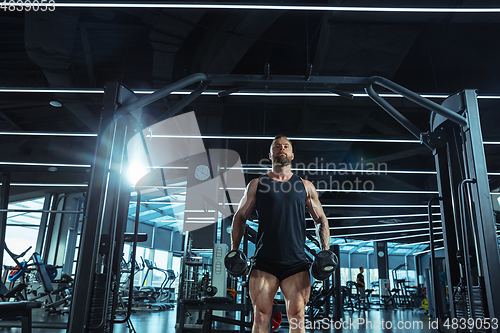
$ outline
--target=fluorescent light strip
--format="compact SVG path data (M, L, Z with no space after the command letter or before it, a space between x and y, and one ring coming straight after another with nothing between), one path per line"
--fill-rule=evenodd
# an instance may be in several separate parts
M184 189L187 187L185 186L162 186L148 185L144 185L140 186L137 185L133 186L130 187L136 187L145 188L143 187L152 188L156 188L173 189Z
M436 191L407 191L399 190L401 191L393 190L352 190L332 189L316 189L317 192L336 192L357 193L389 193L410 194L438 194L438 192ZM243 191L247 189L245 188L238 188L234 187L224 188L220 187L219 190L241 190Z
M428 205L362 205L364 204L356 205L343 205L329 204L325 204L321 206L324 207L345 208L428 208ZM432 208L440 208L440 206L438 205L432 205Z
M16 136L14 135L25 136L61 136L80 137L97 137L97 134L91 133L66 133L44 132L8 132L2 131L1 130L0 135L11 135Z
M146 203L156 203L156 202L164 204L171 204L184 205L185 203L185 201L146 201L144 202L140 202L141 204ZM138 202L134 201L130 201L130 204L135 204ZM153 200L155 199L150 199Z
M378 143L411 143L420 144L420 140L390 139L346 138L322 138L300 137L289 137L290 140L295 141L312 141L335 142L355 142ZM236 136L214 135L145 135L149 138L168 138L191 139L219 139L242 140L273 140L275 136ZM64 136L87 137L97 137L97 134L89 133L65 133L43 132L9 132L1 131L0 135L38 136ZM426 173L435 174L435 171L386 171L389 173ZM232 169L260 170L267 168L255 167L249 167L245 168L229 168ZM500 142L483 142L483 144L500 145ZM375 170L362 170L365 172L378 172ZM328 169L302 169L305 170L330 170ZM346 172L347 171L342 169L338 171ZM166 167L156 167L159 168L168 168ZM301 170L296 168L293 170Z
M0 162L0 165L6 165L27 166L33 166L54 167L72 167L83 168L87 168L91 167L91 165L79 164L72 164L44 163L40 163L20 162Z
M406 174L437 174L436 171L411 171L406 170L402 171L394 170L382 170L360 169L333 169L311 168L293 168L292 166L291 170L294 171L320 172L331 172L343 174L352 174L359 173L374 174L378 173L389 174L393 173ZM271 169L270 165L269 167L233 167L229 168L221 167L220 170L253 170L260 171L264 172Z
M215 212L215 210L185 210L184 213L200 213Z
M361 173L367 173L368 175L373 174L389 174L393 173L406 174L437 174L437 171L409 171L387 170L361 170L349 169L351 170L341 169L317 169L297 168L292 168L290 169L298 171L321 172L336 172L348 174Z
M431 251L431 249L430 249L428 250L427 250L415 253L412 253L412 255L415 255L413 256L420 254L426 253ZM434 251L444 249L444 247L440 247L438 248L433 249L436 250Z
M0 93L71 93L94 94L103 94L105 89L97 89L83 88L79 89L61 88L29 88L15 87L11 88L5 87L0 87Z
M386 227L403 226L410 225L423 224L427 224L430 222L426 221L422 221L420 222L411 222L399 223L387 224L367 225L346 226L342 226L330 227L330 230L347 229L355 229L376 228ZM315 228L306 228L306 230L310 231L314 231L317 229ZM433 223L437 223L442 221L440 220L436 221L433 221Z
M154 166L150 167L144 167L144 169L173 169L177 170L179 169L183 169L187 170L189 168L186 166Z
M257 4L239 4L221 3L217 4L209 3L104 3L77 3L64 3L56 2L46 6L63 7L100 8L150 8L173 9L230 9L253 10L285 10L308 11L329 11L352 12L387 12L410 13L496 13L500 12L500 8L458 8L450 7L446 8L404 7L363 7L341 6L320 6L298 5L279 5ZM26 3L12 3L13 6L19 7L28 6Z
M165 169L182 170L186 170L189 168L186 166L142 166L138 168L142 170L160 169Z
M190 221L186 221L185 223L198 224L203 224L201 223L208 224L216 223L213 221L204 221L188 220Z
M380 241L388 241L402 239L418 237L429 236L428 232L427 234L423 234L406 236L394 237L382 239L375 239L364 241L359 241L341 244L339 244L340 246L355 245L356 245L369 242ZM444 232L436 232L438 233L434 233L434 235L444 234L442 233Z
M31 183L10 183L10 186L23 186L42 187L88 187L88 184L51 184ZM1 182L0 185L3 185Z
M250 92L239 91L241 92L237 92L229 93L229 95L234 96L251 96L274 97L340 97L340 95L335 93L329 92L311 92L307 93L303 92L255 92L248 91Z
M61 93L84 94L104 94L104 89L96 89L84 88L80 89L62 88L26 88L16 87L12 88L4 87L0 87L0 93ZM132 90L134 94L144 95L153 94L155 90L139 90ZM174 91L170 94L175 95L188 95L192 93L192 91ZM204 91L201 95L208 95L217 96L221 91Z
M428 216L428 214L407 214L403 215L391 215L373 216L367 215L369 216L355 216L335 217L329 217L326 219L331 220L335 220L356 219L370 219L374 218L381 219L387 218L406 217L411 217ZM434 213L431 215L440 215L440 213ZM306 218L306 220L312 220L312 218Z
M167 205L185 205L185 203L177 202L160 202L146 201L142 202L141 200L140 204L144 204L148 205L150 204ZM132 204L136 204L136 202L134 201L129 202Z
M235 136L213 135L156 135L146 135L147 138L168 138L191 139L224 139L239 140L237 139L246 140L273 140L275 136ZM335 138L321 138L299 137L289 137L290 140L295 141L301 141L344 142L358 142L389 143L417 143L421 144L419 140L408 140L386 139L357 139Z
M0 87L0 93L62 93L85 94L104 94L104 89L98 89L84 88L80 89L62 88L44 88ZM230 95L251 96L274 96L279 97L286 96L309 97L340 97L340 95L334 93L316 92L257 92L239 92L230 93ZM419 95L425 98L440 99L445 99L453 94L421 94ZM387 98L402 98L403 96L399 94L389 93L380 93L379 96ZM202 95L216 96L225 90L213 91L215 90L207 90L202 92ZM155 92L155 90L133 89L134 94L151 94ZM500 99L500 95L478 95L477 98L482 99ZM173 91L171 95L188 95L192 93L192 91L186 90L181 90L179 91ZM370 96L365 93L351 93L355 97L367 98Z
M332 172L342 174L346 174L365 173L370 175L379 173L386 174L437 174L436 171L400 170L383 170L361 169L334 169L312 168L291 168L292 171L318 172ZM229 168L221 167L220 170L251 170L260 171L264 172L271 169L271 166L267 167L233 167ZM500 173L487 173L488 175L493 176L500 176ZM500 144L500 142L496 143L491 144Z
M396 193L401 194L438 194L438 192L436 191L415 191L393 190L353 190L333 189L316 189L317 192L336 192L357 193L381 193L392 194Z
M428 228L421 228L417 229L411 229L401 230L381 231L377 231L376 234L387 234L394 233L409 232L413 232L429 230ZM373 232L367 232L365 233L346 234L342 235L331 235L331 238L339 238L352 237L369 235L373 235L375 233ZM442 229L442 227L435 227L435 229Z

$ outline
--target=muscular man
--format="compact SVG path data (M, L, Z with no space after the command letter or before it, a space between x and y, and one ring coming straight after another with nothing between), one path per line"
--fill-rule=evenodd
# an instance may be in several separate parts
M254 318L252 333L268 332L268 326L272 313L273 301L279 287L285 299L288 321L298 324L304 322L305 307L309 298L310 290L310 281L305 251L306 226L305 217L306 206L316 225L316 231L322 250L329 249L329 226L315 188L312 183L299 177L291 172L291 162L294 157L290 141L283 135L277 135L272 143L269 156L273 166L272 171L249 183L233 220L231 235L232 241L232 249L238 249L244 232L246 220L255 208L259 218L259 225L253 266L249 279L249 291L253 306ZM304 325L290 325L290 332L305 332Z

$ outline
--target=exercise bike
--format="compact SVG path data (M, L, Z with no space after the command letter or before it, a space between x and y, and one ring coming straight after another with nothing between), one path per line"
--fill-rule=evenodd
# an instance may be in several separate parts
M17 266L10 266L4 265L4 275L0 284L0 299L5 302L13 298L16 301L21 301L26 300L26 293L27 283L25 274L28 269L28 264L25 260L19 261L19 259L25 256L28 251L33 247L31 246L21 253L22 254L17 255L10 251L5 244L5 250L13 260ZM7 281L10 282L8 286L6 285Z

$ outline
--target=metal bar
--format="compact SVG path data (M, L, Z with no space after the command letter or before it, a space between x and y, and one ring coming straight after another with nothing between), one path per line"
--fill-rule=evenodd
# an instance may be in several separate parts
M0 209L0 212L16 212L35 213L55 213L74 214L80 214L85 213L82 211L71 211L59 210L43 209L39 210L19 209Z
M178 287L177 313L177 322L179 325L179 331L184 333L185 315L185 309L189 306L181 301L181 299L185 298L184 291L186 276L186 270L189 268L186 264L188 257L188 251L190 247L189 245L190 231L185 231L183 238L183 246L181 267L180 276L180 281Z
M322 76L276 75L271 75L267 76L263 75L225 74L208 74L208 79L212 85L215 84L226 83L226 85L237 83L261 83L269 85L271 83L288 83L311 84L351 84L366 85L368 82L368 77L331 76Z
M241 282L242 290L241 296L242 298L241 303L247 305L251 302L250 301L247 297L247 289L249 289L249 283L250 277L245 274L242 277L242 284ZM250 229L251 228L247 225L246 225L243 238L243 252L248 259L248 254L249 234L248 229ZM248 311L242 311L240 315L240 320L238 321L242 324L246 321L245 320L249 313ZM241 333L245 332L243 327L245 326L241 325L239 331Z
M103 213L104 197L105 197L104 188L107 182L114 135L113 116L119 87L119 83L110 83L106 85L106 92L103 105L100 129L96 147L95 158L93 165L85 217L82 229L81 243L79 252L73 297L72 303L80 306L72 306L69 318L69 332L84 332L87 326L90 310L92 291L90 286L94 285L96 262L100 242L101 218Z
M477 96L475 90L465 90L464 96L469 126L469 130L464 138L467 155L468 167L468 178L476 179L476 186L470 186L472 210L474 217L473 223L477 232L478 250L479 252L481 273L485 283L486 300L483 307L487 310L484 315L489 318L496 318L500 317L500 291L497 285L498 277L500 274L500 257L495 225L495 218L493 214L489 183L487 173L487 168L484 150L479 111L477 103ZM494 328L491 332L497 332L500 330Z
M152 94L143 97L131 103L125 105L120 108L116 111L115 118L116 119L137 109L143 107L160 99L168 95L172 92L179 89L183 88L192 84L200 81L202 82L207 80L207 76L201 73L197 73L189 76L173 83L163 88L156 91Z
M170 118L177 114L181 109L185 107L201 95L202 92L208 87L209 83L208 81L202 81L197 88L171 108L155 120L154 123Z
M6 173L1 175L2 185L0 191L0 207L5 209L8 207L10 192L10 184L11 178L10 173ZM2 250L6 248L5 242L7 219L7 212L0 212L0 273L3 269L3 263L4 251Z
M48 223L46 231L46 235L43 241L43 252L40 253L41 257L44 262L48 263L49 254L51 245L52 245L52 240L55 224L56 215L52 214L49 214L48 219ZM51 210L56 210L59 205L60 201L66 196L62 195L64 196L55 195L52 204Z
M468 296L467 298L470 314L469 312L470 317L475 317L475 313L474 294L473 286L474 286L470 261L471 255L469 251L469 242L468 237L469 233L466 213L467 211L464 200L465 195L465 183L473 183L476 181L473 179L465 179L460 183L458 197L460 210L461 214L461 223L463 235L462 242L463 240L463 254L465 266L466 273L467 291ZM476 332L475 324L472 328L472 332Z
M35 252L40 253L42 253L44 240L45 238L46 230L48 219L48 214L50 211L50 204L52 196L52 194L48 193L45 195L44 202L42 212L37 239L36 247L35 248Z
M418 128L399 112L390 104L378 95L370 84L365 90L373 101L375 101L380 107L386 111L418 139L420 139L420 135L422 131ZM431 149L433 148L427 146Z
M385 78L377 76L373 76L368 79L371 88L372 84L376 84L386 88L392 91L400 94L407 99L430 110L435 112L441 115L462 126L467 126L467 120L463 117L456 113L450 110L411 91ZM368 91L366 92L372 97L373 97Z
M132 248L131 263L131 269L129 277L129 298L127 306L127 312L125 318L120 320L114 320L114 323L123 323L127 322L130 318L132 311L132 298L134 287L135 266L137 250L137 243L138 243L137 239L138 235L139 221L140 205L141 195L140 191L137 191L137 197L136 214L134 224L134 232L132 240L133 242Z
M432 202L442 199L439 197L432 197L428 202L429 227L429 231L430 253L431 254L430 261L431 268L430 270L433 287L433 291L432 295L434 307L436 314L436 318L441 318L442 310L440 304L442 303L438 303L438 299L437 294L439 287L438 278L437 280L438 275L436 269L436 263L434 241L433 223L432 216Z
M62 329L66 330L68 327L68 323L64 322L62 322L32 321L32 328L37 328L58 329ZM0 327L21 327L22 325L21 321L17 320L6 320L4 319L0 321Z
M110 301L112 293L112 280L113 276L117 271L113 269L113 265L115 257L115 250L117 242L123 242L123 233L117 236L117 224L120 222L125 222L126 218L119 222L117 218L121 216L120 211L124 203L128 208L130 199L122 200L120 195L123 188L121 172L124 166L124 160L127 134L128 130L127 123L133 118L128 115L125 117L121 117L115 122L114 135L112 143L112 150L110 155L107 182L103 189L105 195L103 205L103 213L101 216L101 229L99 251L99 268L105 277L105 285L101 320L99 324L94 326L87 324L86 330L90 331L95 330L102 330L107 322L109 311L113 312L113 303L110 307ZM93 291L95 297L95 288Z
M240 331L246 327L246 328L250 328L252 327L252 323L242 321L226 317L216 316L217 315L212 315L211 317L212 321L214 321L221 322L238 326L240 326ZM211 311L213 310L209 310L207 311Z

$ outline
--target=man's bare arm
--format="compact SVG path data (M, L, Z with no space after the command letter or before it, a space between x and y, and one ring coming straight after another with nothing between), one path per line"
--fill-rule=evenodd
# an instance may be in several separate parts
M314 220L316 229L316 235L319 241L322 250L329 250L330 235L329 226L327 218L324 212L316 190L313 184L307 180L303 180L305 186L307 190L307 198L306 205L313 220Z
M254 209L256 201L256 194L258 182L258 179L253 179L248 185L245 191L245 193L234 216L231 229L231 250L238 249L242 238L244 234L246 221Z

